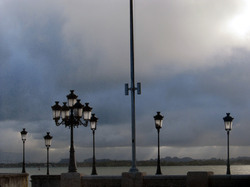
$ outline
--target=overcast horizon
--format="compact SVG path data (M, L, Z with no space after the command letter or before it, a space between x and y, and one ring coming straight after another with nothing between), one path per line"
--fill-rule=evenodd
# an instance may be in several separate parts
M1 88L0 97L0 162L5 161L1 155L22 154L22 144L20 132L24 127L28 132L26 147L26 162L46 162L46 151L43 138L49 131L53 137L50 152L50 161L55 162L69 157L70 130L62 126L56 126L52 118L51 107L55 101L65 102L70 90L74 90L83 103L88 102L99 119L96 134L96 158L121 159L131 160L131 135L130 96L124 95L124 83L130 83L129 0L76 0L72 1L60 0L22 0L0 0L0 82ZM142 94L136 96L136 160L145 160L157 157L157 134L153 117L159 110L164 117L163 126L160 132L161 156L191 157L195 159L226 158L226 135L223 119L229 112L234 117L233 126L230 136L230 157L250 156L250 104L249 100L250 92L249 82L250 78L250 3L246 0L174 0L134 0L135 4L134 18L135 36L135 82L141 82ZM74 136L76 160L80 161L92 157L92 133L89 126L74 128ZM12 161L22 161L16 158Z

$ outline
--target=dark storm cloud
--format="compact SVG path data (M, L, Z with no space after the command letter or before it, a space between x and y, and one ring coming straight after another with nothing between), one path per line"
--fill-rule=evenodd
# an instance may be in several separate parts
M43 103L50 98L50 92L52 87L49 81L53 84L54 72L53 64L59 61L61 54L57 49L62 47L60 35L61 22L60 19L56 19L55 13L52 15L47 15L46 13L50 12L38 3L37 7L33 4L28 4L27 0L18 6L13 4L9 1L4 3L5 7L2 7L2 13L6 19L2 25L5 31L2 36L6 40L8 41L8 45L5 46L10 54L7 61L1 67L1 84L3 91L1 95L1 119L17 119L21 120L36 119L43 119L47 114L44 109Z

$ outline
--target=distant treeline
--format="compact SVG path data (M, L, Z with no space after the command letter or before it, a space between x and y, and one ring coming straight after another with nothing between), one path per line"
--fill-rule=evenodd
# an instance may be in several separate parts
M188 157L182 158L172 157L174 158L168 157L161 159L161 165L164 166L184 166L188 165L192 166L209 165L224 165L226 164L226 160L222 159L214 159L216 158L208 159L193 159ZM117 160L103 159L99 159L101 160L96 160L96 166L103 167L112 167L127 166L131 166L131 161L127 160ZM250 165L250 157L237 157L239 158L234 158L230 159L230 163L233 165ZM137 161L137 166L155 166L157 161L155 160L157 159L150 159L152 160ZM63 160L57 163L51 163L50 166L53 167L67 167L68 165L68 159L61 159ZM22 167L22 163L0 163L0 167L4 168L11 167ZM91 167L92 165L92 158L90 159L85 160L82 162L78 162L77 165L79 167ZM46 167L46 163L26 163L26 167Z

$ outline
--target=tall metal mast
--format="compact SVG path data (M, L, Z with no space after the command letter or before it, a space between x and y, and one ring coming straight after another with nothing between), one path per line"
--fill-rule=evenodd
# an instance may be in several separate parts
M127 95L130 93L128 92L130 89L131 93L131 118L132 136L132 166L129 172L138 172L138 170L136 167L136 135L135 116L135 90L137 90L137 93L140 94L141 92L141 84L139 83L137 83L137 89L135 86L134 66L134 36L133 17L133 0L130 0L130 59L131 77L131 86L129 89L128 84L125 84L125 95Z

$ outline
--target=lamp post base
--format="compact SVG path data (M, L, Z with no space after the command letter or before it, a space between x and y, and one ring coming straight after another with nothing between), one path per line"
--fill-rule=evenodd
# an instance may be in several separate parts
M82 174L76 172L74 173L62 173L61 176L61 187L66 187L73 186L80 187L81 185L81 178Z
M134 167L133 167L131 169L130 167L129 173L135 173L140 171L136 168Z
M122 173L122 185L120 186L124 187L137 186L143 186L143 179L146 174L145 172L126 172Z
M231 175L230 169L231 168L227 167L227 172L226 173L227 175Z
M91 175L97 175L96 169L94 168L93 167Z
M156 175L162 175L161 168L157 167Z

